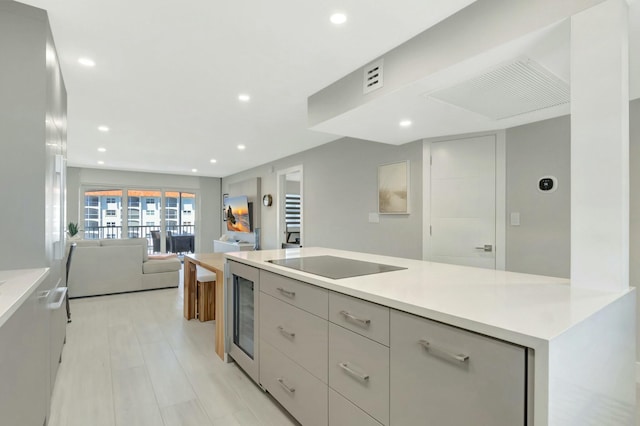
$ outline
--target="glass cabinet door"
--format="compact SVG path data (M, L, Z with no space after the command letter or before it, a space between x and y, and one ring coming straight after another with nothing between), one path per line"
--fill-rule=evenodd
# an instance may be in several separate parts
M254 357L254 283L251 281L237 275L233 275L234 295L234 321L233 325L234 333L234 344L244 351L252 360Z

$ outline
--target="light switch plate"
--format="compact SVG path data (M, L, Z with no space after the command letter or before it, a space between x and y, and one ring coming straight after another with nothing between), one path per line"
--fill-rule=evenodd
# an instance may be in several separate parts
M511 226L520 226L520 213L518 212L512 212L510 215L510 222Z
M369 213L369 223L379 223L379 214L377 213Z

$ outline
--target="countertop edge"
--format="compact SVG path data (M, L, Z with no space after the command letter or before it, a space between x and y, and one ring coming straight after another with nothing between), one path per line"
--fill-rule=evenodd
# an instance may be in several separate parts
M21 293L18 298L14 300L8 308L4 312L0 313L0 327L4 325L11 317L33 293L44 280L50 272L49 266L44 268L38 268L19 270L11 270L10 272L18 273L19 272L24 272L24 275L34 274L34 276L26 287ZM17 277L11 279L22 279Z
M516 344L534 349L545 348L557 337L565 333L568 328L560 329L550 334L537 334L527 333L451 314L441 310L437 310L369 293L334 283L327 282L326 278L269 263L261 260L247 259L247 252L232 252L224 254L226 259L238 262L297 280L310 283L316 286L358 298L422 317L433 320ZM626 295L629 291L608 294L608 301L585 317L576 319L570 328L580 323L606 306ZM558 278L558 286L568 280ZM389 259L395 259L387 256L379 256Z

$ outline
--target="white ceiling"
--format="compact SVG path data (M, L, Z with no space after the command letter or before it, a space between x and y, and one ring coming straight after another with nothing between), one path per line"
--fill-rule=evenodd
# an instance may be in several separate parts
M68 93L68 164L73 166L223 177L334 140L336 136L307 129L307 97L467 5L474 0L413 0L343 1L255 0L235 1L185 0L178 2L162 0L27 0L23 2L48 11ZM348 16L347 23L337 28L328 21L333 11L344 11ZM95 68L85 68L76 61L85 55L96 61ZM239 103L238 93L249 93L253 99L248 103ZM97 131L98 125L107 125L111 129L107 134ZM237 150L238 143L246 145L246 151ZM105 153L98 153L97 147L107 148Z
M428 74L409 84L397 88L384 95L340 113L313 126L313 130L392 144L402 144L423 138L447 136L509 128L571 113L568 103L498 119L442 101L431 95L443 89L462 87L462 83L478 77L500 66L524 58L538 64L565 83L570 84L570 19L558 23L526 35L476 56L467 59L436 73ZM629 14L630 20L629 40L630 64L630 99L640 98L640 0L630 4ZM497 91L490 96L483 96L479 99L471 92L464 95L468 104L484 104L488 109L492 102L498 102ZM405 129L397 125L402 120L411 120L413 124ZM504 108L509 101L501 98Z

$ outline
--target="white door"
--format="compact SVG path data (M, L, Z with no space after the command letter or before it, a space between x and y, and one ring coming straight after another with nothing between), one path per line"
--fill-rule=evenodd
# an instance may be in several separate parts
M431 247L432 261L496 269L495 251L496 231L496 139L494 135L431 143Z

